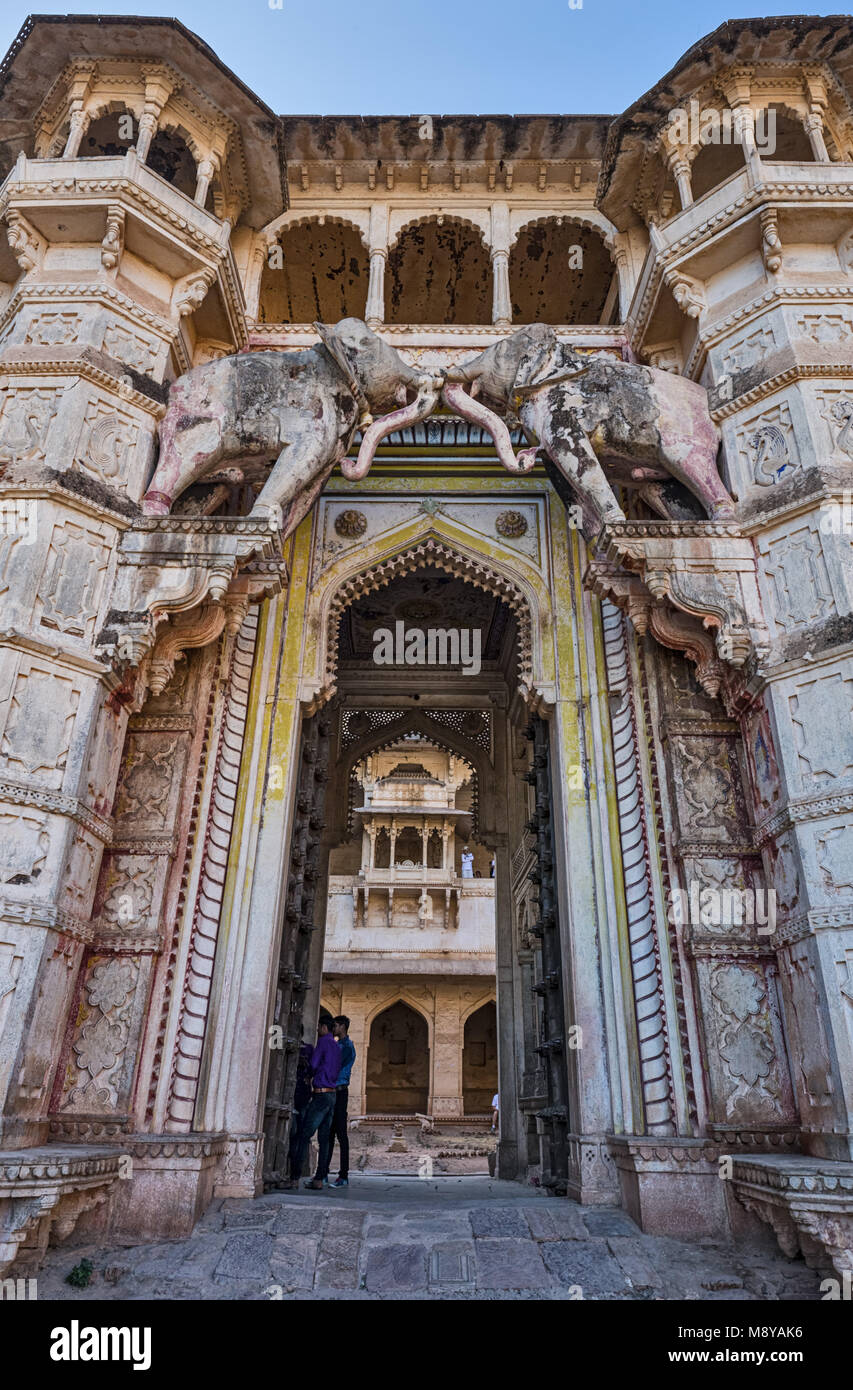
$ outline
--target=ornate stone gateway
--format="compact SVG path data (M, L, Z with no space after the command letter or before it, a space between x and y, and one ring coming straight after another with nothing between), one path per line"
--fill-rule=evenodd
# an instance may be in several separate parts
M375 929L380 865L368 855L359 913L330 902L358 845L350 796L355 766L413 739L468 768L471 799L419 824L424 850L389 861L386 903L415 868L420 886L405 970L378 941L357 1024L362 1058L374 1019L401 1002L425 1020L428 1058L409 1089L439 1117L460 1114L465 1020L496 996L500 1177L547 1184L584 1204L621 1202L646 1231L721 1233L769 1222L787 1250L839 1275L853 1268L853 586L850 540L853 300L853 39L844 18L736 21L708 37L623 116L441 120L417 161L410 121L284 118L263 107L195 37L171 21L81 17L28 21L3 66L0 113L0 1260L21 1270L72 1231L158 1238L189 1232L213 1196L253 1196L283 1176L300 1021L311 1036L323 982L323 945L338 963ZM469 631L466 663L392 645L377 664L371 636L386 620ZM428 838L458 811L476 831L479 860L429 862ZM737 141L704 142L669 116L723 106ZM492 902L491 946L449 940L478 917ZM772 112L779 145L759 149L754 128ZM447 911L429 914L430 882L446 893ZM495 867L490 891L476 888L479 864ZM342 999L344 968L326 976Z

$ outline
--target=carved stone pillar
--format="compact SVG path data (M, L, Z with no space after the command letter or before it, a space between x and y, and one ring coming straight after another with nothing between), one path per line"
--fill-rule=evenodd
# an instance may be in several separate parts
M509 253L504 250L492 251L491 259L493 274L493 299L492 320L497 327L510 329L512 324L512 308L509 275Z
M388 252L383 248L371 249L369 268L369 281L365 315L365 319L369 327L376 330L384 323L385 313L384 278Z

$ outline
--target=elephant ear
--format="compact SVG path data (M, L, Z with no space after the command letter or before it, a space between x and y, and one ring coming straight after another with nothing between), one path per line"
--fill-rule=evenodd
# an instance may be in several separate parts
M519 362L514 382L515 388L537 385L546 381L551 374L555 376L560 372L559 355L560 344L551 326L537 324L527 331L525 347Z

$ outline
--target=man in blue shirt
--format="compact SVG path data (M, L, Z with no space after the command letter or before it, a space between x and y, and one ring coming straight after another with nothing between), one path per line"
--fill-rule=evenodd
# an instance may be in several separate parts
M348 1089L356 1053L354 1045L348 1035L349 1018L341 1014L334 1019L333 1027L338 1043L340 1066L336 1084L336 1095L325 1174L328 1174L336 1138L340 1149L340 1160L339 1175L333 1186L339 1188L348 1186L349 1143L348 1136Z
M337 1078L340 1070L340 1058L338 1045L331 1031L331 1018L327 1015L320 1019L318 1027L318 1042L311 1055L310 1066L312 1073L312 1094L306 1110L297 1151L291 1165L290 1180L286 1186L291 1190L298 1187L310 1140L316 1131L319 1149L317 1170L313 1179L305 1186L322 1191L324 1177L328 1173L330 1134L335 1107Z

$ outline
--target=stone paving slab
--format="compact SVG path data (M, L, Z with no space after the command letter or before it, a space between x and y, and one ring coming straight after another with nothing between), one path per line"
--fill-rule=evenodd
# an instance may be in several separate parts
M466 1300L688 1299L698 1301L819 1299L819 1277L800 1262L786 1259L769 1241L735 1245L705 1238L692 1241L646 1235L619 1209L589 1208L515 1184L467 1180L406 1184L389 1178L386 1187L358 1180L348 1190L268 1194L255 1202L233 1199L213 1203L191 1237L167 1243L64 1246L50 1251L39 1274L39 1298L83 1302L150 1299L259 1300L285 1299ZM64 1282L69 1270L85 1256L95 1268L92 1284L82 1291Z
M425 1288L427 1281L427 1248L422 1244L403 1245L393 1244L378 1246L368 1252L364 1280L365 1286L369 1291Z
M547 1285L550 1281L537 1244L531 1240L506 1238L500 1239L488 1238L477 1240L475 1246L477 1267L476 1282L478 1288L491 1289L522 1289L537 1288Z

